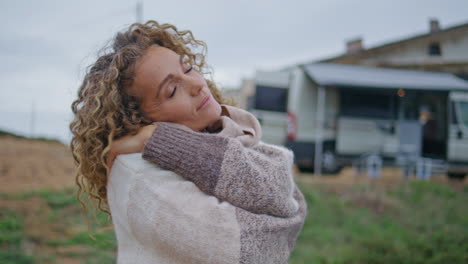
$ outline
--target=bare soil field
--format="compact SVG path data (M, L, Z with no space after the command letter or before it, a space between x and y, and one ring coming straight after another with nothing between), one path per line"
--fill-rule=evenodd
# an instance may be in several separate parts
M359 175L352 167L345 167L339 174L333 175L329 175L325 174L320 176L316 176L312 173L302 173L297 170L296 173L296 177L300 180L312 184L331 186L338 189L346 188L358 184L369 184L377 186L386 187L394 186L413 180L417 180L415 176L407 178L403 177L400 168L385 168L383 169L380 177L376 178L370 178L365 175ZM464 186L468 186L468 176L463 180L454 180L449 178L444 174L437 174L430 177L429 181L445 183L457 188L463 188Z
M7 193L14 193L34 190L39 189L61 189L74 185L75 169L72 156L68 146L57 142L17 138L10 136L2 136L0 139L0 192Z

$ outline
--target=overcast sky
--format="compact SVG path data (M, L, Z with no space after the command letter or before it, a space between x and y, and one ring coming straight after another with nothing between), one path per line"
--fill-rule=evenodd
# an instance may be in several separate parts
M234 87L239 85L242 78L252 77L256 69L273 69L304 61L324 58L343 53L346 40L362 36L365 46L369 47L418 34L427 32L429 17L439 18L442 28L468 22L468 0L394 0L390 1L368 0L354 0L264 1L246 0L226 1L220 0L176 1L143 1L143 3L143 20L153 19L163 23L172 23L180 29L191 29L197 39L204 40L208 46L208 62L214 69L216 81L225 87ZM83 77L85 69L95 58L96 52L118 32L136 20L136 1L110 0L53 1L49 0L29 1L17 0L13 1L0 0L0 62L0 115L10 111L30 111L33 101L37 111L48 111L67 112Z

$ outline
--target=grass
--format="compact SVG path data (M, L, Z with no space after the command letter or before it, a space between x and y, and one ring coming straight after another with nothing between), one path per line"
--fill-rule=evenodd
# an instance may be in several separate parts
M416 181L390 189L378 192L375 196L375 191L351 190L339 194L322 190L312 186L301 185L309 206L309 214L291 257L290 263L296 264L303 263L434 263L468 263L468 213L466 209L468 191L456 191L443 184L431 182Z
M0 213L0 263L6 264L15 263L27 264L28 263L33 263L33 258L28 255L23 253L21 249L21 245L24 237L25 236L23 226L21 219L14 211L2 209Z
M468 188L456 190L446 184L424 181L414 181L394 187L381 189L368 185L359 185L339 191L334 191L326 187L302 183L300 186L307 200L309 213L290 259L290 264L311 263L329 264L371 263L468 263L468 213L466 206L468 199ZM44 190L12 195L0 194L0 201L13 202L19 206L0 206L0 263L65 263L69 260L81 263L115 263L116 241L112 230L92 224L90 233L81 215L73 188L60 191L52 191ZM106 224L106 215L98 213L97 217L100 222Z
M81 260L80 263L115 263L116 249L116 240L113 231L109 226L107 216L103 213L97 213L96 218L100 224L99 225L92 221L89 229L81 213L81 207L77 201L74 189L67 189L60 191L41 190L17 194L0 194L0 200L15 202L14 209L1 208L0 223L0 233L2 238L0 245L5 251L0 251L0 263L67 263L74 260ZM9 241L3 241L5 236Z

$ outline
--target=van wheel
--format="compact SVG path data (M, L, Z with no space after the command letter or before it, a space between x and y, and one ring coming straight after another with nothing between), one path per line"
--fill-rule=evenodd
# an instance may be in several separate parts
M338 164L336 156L334 152L329 150L326 150L322 155L322 173L327 174L336 174L340 172L343 167ZM305 173L314 173L313 159L308 163L296 164L300 172Z
M466 178L466 173L449 173L451 172L447 173L447 175L450 179L463 180L464 180L465 176Z
M330 174L335 174L339 172L339 171L343 168L339 166L337 161L336 154L332 151L328 150L323 153L322 162L322 167L323 173Z

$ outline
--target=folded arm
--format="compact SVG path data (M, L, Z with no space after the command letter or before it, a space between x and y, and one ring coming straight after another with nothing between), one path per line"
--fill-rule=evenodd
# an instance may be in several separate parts
M144 147L143 158L154 163L162 168L173 171L196 184L198 188L206 193L213 195L236 206L255 213L286 217L295 213L298 208L298 202L293 198L295 186L292 175L292 164L293 160L292 153L286 149L261 143L253 147L247 148L234 138L222 137L211 134L195 132L180 126L167 123L160 123Z

